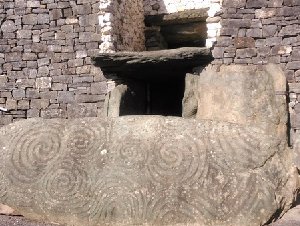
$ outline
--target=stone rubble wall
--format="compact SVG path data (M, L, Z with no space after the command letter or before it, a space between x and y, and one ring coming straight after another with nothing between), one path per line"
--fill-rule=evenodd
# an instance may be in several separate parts
M221 14L221 31L213 50L213 55L215 59L213 63L217 65L224 64L237 64L260 65L271 63L280 64L286 75L289 86L289 95L290 127L291 143L296 138L296 132L300 130L300 21L300 1L296 0L224 0Z
M98 33L99 28L98 24L99 0L5 0L0 2L0 106L8 111L0 111L0 126L25 118L37 117L50 118L69 118L85 116L96 116L100 114L107 89L107 84L99 68L94 67L91 62L91 56L95 51L99 51L101 37Z
M100 0L100 5L99 22L101 27L102 41L100 48L100 52L132 51L142 51L145 49L144 24L144 13L143 4L142 0Z
M191 10L198 9L208 8L207 29L207 35L206 46L211 48L216 39L219 35L221 26L220 25L220 17L217 16L217 12L221 11L221 5L223 0L144 0L144 7L145 15L152 15L169 14L187 10Z

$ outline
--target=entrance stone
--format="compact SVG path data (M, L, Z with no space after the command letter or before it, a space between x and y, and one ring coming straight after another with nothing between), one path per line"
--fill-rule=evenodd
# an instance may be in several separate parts
M0 129L0 141L2 149L0 157L0 202L9 206L28 218L77 226L116 225L180 225L215 226L259 226L271 221L290 208L297 188L298 176L292 163L293 157L287 145L286 133L282 133L285 115L281 110L284 105L282 95L276 96L278 89L285 88L273 80L274 72L280 77L284 72L270 65L260 69L237 66L225 66L218 69L207 67L199 77L195 94L198 105L196 119L175 117L149 116L127 116L103 119L97 118L85 118L68 120L60 119L30 119L14 123Z

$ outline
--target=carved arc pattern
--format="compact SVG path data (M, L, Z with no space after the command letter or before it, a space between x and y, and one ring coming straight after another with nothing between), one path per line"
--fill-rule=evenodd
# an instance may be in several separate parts
M187 184L193 184L201 178L205 178L207 170L206 158L207 158L205 145L200 141L195 138L192 134L180 134L157 140L156 143L152 149L151 157L149 159L147 166L148 173L152 179L154 183L165 184L178 184L182 183ZM171 133L173 131L167 131Z
M122 142L116 141L118 142L113 142L112 146L109 149L114 153L111 153L121 167L124 167L128 169L140 169L144 168L148 159L151 148L151 142L144 142L142 141L144 140L127 137L122 137Z
M51 165L50 161L51 162L56 159L60 156L61 148L61 139L63 136L64 127L60 125L53 123L45 125L41 124L34 124L27 128L19 130L8 142L11 153L8 169L9 171L7 174L12 183L20 186L20 187L34 183L42 177L48 164Z
M43 195L38 197L37 203L41 204L41 209L49 209L49 207L55 207L55 211L68 212L72 214L76 214L81 217L86 217L88 213L92 207L90 206L91 200L91 186L92 182L87 172L71 160L66 159L61 162L54 165L51 169L47 171L45 175L41 181L39 189L41 190Z
M119 172L119 174L113 173L108 176L100 176L99 180L96 184L94 188L93 193L95 196L94 203L91 205L95 208L90 211L90 218L97 221L100 226L106 223L120 223L125 222L129 225L133 224L132 225L144 223L147 213L147 207L148 199L150 199L147 189L144 188L140 185L134 180L127 175Z
M90 157L98 153L96 151L101 151L101 147L102 148L106 141L106 129L105 125L104 125L99 122L92 123L88 123L84 121L80 121L79 123L70 127L67 132L66 137L68 137L66 142L68 150L69 148L70 154L74 160L81 161L85 159L92 158Z

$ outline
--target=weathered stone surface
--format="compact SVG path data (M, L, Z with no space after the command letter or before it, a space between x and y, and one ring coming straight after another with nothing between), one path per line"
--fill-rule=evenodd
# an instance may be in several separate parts
M69 120L57 119L46 120L40 119L26 120L9 125L0 129L0 141L2 148L0 159L3 169L0 173L0 201L14 208L26 217L77 226L82 225L181 225L222 226L259 226L274 218L280 211L289 208L296 188L296 174L292 166L293 160L287 147L286 136L279 132L280 121L284 116L281 111L282 103L275 96L277 89L284 88L282 81L274 83L272 75L276 70L267 67L261 70L244 67L221 67L219 72L208 67L199 77L197 93L198 103L204 114L197 113L198 119L188 119L173 117L151 116L129 116L103 119L95 118L85 118ZM218 93L211 100L207 109L203 105L203 98L210 96L219 87ZM249 94L249 90L258 90L247 98L238 100L237 96ZM251 105L250 115L245 110L245 104ZM261 108L263 102L268 106L266 110ZM234 90L229 90L233 84L237 85ZM258 118L251 118L255 112ZM217 108L224 106L222 112ZM211 114L208 109L217 114Z
M101 67L102 71L108 75L112 73L118 73L118 76L144 78L150 77L153 78L157 77L161 77L165 70L170 70L172 67L174 76L176 76L177 72L182 72L197 66L206 65L212 60L211 52L209 48L201 47L187 47L183 48L157 51L133 52L128 52L106 53L99 54L93 58L96 64Z

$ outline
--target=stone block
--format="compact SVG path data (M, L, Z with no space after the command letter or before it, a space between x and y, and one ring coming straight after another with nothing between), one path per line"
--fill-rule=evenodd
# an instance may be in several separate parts
M262 38L262 29L258 28L255 28L251 29L247 29L246 34L247 37L258 38Z
M3 33L9 33L13 32L17 30L17 28L14 22L15 21L9 20L7 20L3 22L1 26L1 29Z
M73 118L90 117L97 117L97 111L98 113L97 104L95 103L86 103L82 104L68 104L67 107L67 112L68 118Z
M92 95L82 94L78 94L80 95L76 95L76 102L79 103L92 103L104 101L105 97L105 95Z
M52 78L50 77L39 77L41 78L37 78L36 81L35 85L37 89L50 89L51 87L52 82Z
M17 38L22 39L30 39L32 36L32 31L30 30L18 30L17 33Z
M44 118L48 119L55 118L66 118L66 114L65 110L61 109L48 109L44 110L41 110L41 117Z
M36 89L26 89L26 98L31 99L36 99L40 98L40 94L38 90Z
M57 91L43 91L41 92L40 93L40 97L43 99L56 100L58 95Z
M37 8L41 6L40 3L40 1L33 0L35 1L31 0L29 0L25 3L27 3L27 7L30 8Z
M50 16L50 20L56 20L60 19L63 15L62 14L62 10L60 9L52 9L52 11L51 9L49 14Z
M29 105L29 100L19 100L17 105L17 109L22 110L26 110L30 108Z
M39 67L38 70L38 75L36 76L41 77L45 77L49 76L49 71L50 73L49 68L48 66L41 66L43 67Z
M16 82L17 87L22 89L33 88L35 83L35 80L33 79L25 78L23 79L18 79Z
M224 0L223 2L223 6L227 8L242 8L246 6L246 0Z
M69 60L68 63L68 67L76 67L83 66L83 59L71 59L73 60Z
M291 62L288 62L287 65L287 69L292 70L299 70L300 68L300 61L295 61Z
M249 8L259 8L266 7L267 5L267 0L248 0L246 4L246 7Z
M38 14L38 24L49 24L50 22L50 18L49 14Z
M37 60L37 54L35 53L23 53L22 58L22 60L28 61L29 60L30 61Z
M292 52L292 60L295 61L300 61L300 48L294 48Z
M37 60L38 66L39 67L43 67L41 66L49 65L50 61L50 59L48 58L40 58Z
M278 30L278 26L276 25L265 25L264 27L263 25L262 32L262 36L265 37L273 37L276 33Z
M91 86L91 94L106 94L107 92L107 83L105 80L104 82L100 82L92 83Z
M63 91L67 90L67 84L57 83L53 83L52 86L52 90L59 91Z
M67 91L58 91L58 95L57 100L59 103L73 103L75 100L75 96L73 92Z
M246 48L244 49L237 49L236 53L236 57L241 59L245 58L249 58L254 57L257 55L257 49L253 48Z
M72 83L73 79L72 76L68 75L62 75L58 76L53 76L52 79L53 82L66 84L71 83Z
M36 109L29 109L27 112L27 118L33 118L40 117L40 110L35 108Z
M49 51L48 50L48 46L46 44L42 43L33 43L32 46L32 52L40 53L45 52Z
M5 54L5 61L8 62L20 62L22 59L22 53L20 52L12 52Z
M18 90L13 90L12 94L13 98L17 100L25 98L26 94L25 96L25 90L21 89L16 89Z
M234 44L237 49L242 48L254 48L255 46L255 42L254 38L250 37L238 37L234 38Z
M26 25L36 25L38 21L37 14L27 14L23 16L22 19L22 23Z
M50 104L49 100L45 99L32 99L30 102L30 108L33 109L46 109L49 105Z
M76 83L91 83L95 80L93 80L93 76L75 76L73 77L73 81L74 85Z
M5 107L7 110L16 110L17 108L17 101L13 99L7 99Z

